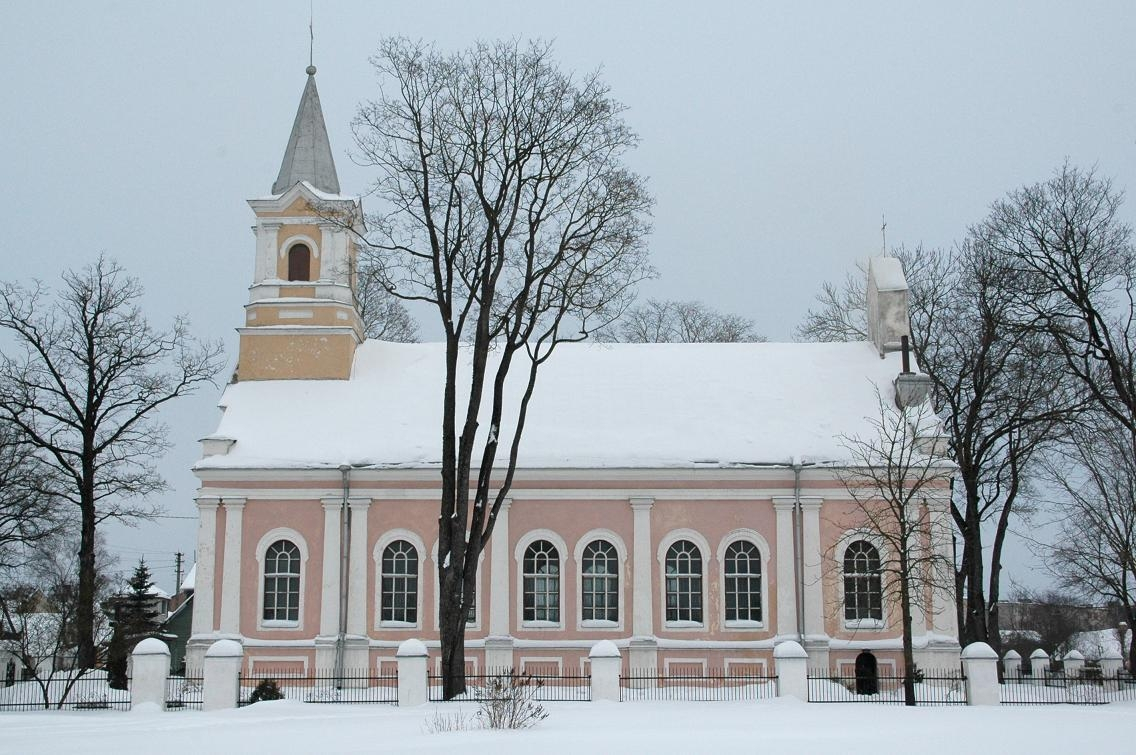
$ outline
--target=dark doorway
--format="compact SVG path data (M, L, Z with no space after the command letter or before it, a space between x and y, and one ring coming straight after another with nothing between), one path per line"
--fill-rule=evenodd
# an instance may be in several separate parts
M878 662L870 650L865 649L855 658L856 693L863 695L873 695L879 693L879 685Z

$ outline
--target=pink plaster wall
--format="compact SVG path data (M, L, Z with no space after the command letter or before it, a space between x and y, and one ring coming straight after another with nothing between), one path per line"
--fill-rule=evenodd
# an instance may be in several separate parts
M271 501L248 499L245 506L242 533L242 559L240 628L244 636L262 639L295 640L315 637L319 632L324 529L322 503L318 500ZM306 541L309 558L303 565L303 589L301 597L301 621L299 628L257 628L260 609L261 569L257 557L257 544L264 535L277 527L288 527L300 533Z

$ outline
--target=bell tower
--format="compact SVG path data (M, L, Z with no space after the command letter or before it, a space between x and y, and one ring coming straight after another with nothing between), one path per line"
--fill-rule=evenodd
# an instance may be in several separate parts
M316 67L307 67L307 79L278 176L270 196L248 201L255 215L256 254L254 276L246 311L245 327L239 328L240 340L237 380L294 379L349 379L355 350L364 337L354 298L354 274L357 249L354 238L364 231L360 199L341 194L315 81Z

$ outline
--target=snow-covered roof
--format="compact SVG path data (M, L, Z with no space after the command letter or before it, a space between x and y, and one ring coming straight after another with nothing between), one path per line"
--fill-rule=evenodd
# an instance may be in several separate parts
M653 468L700 465L784 464L792 461L837 462L849 458L840 436L870 437L880 414L877 393L889 402L900 366L898 353L881 359L872 344L861 343L635 344L562 344L540 370L522 441L519 462L521 468ZM351 380L249 381L228 385L220 402L224 413L215 436L235 440L228 453L205 457L196 469L334 467L342 465L430 467L440 460L444 344L401 344L367 341L358 348ZM528 361L523 356L508 384L512 399L519 396ZM463 349L461 364L468 371L470 353ZM508 439L512 422L506 417L503 437ZM503 442L498 461L506 459L507 444Z
M870 273L876 282L877 289L881 291L906 291L908 286L901 262L897 258L886 256L871 257L869 263Z
M195 589L195 584L196 562L189 570L182 582L179 588L180 591L191 591Z

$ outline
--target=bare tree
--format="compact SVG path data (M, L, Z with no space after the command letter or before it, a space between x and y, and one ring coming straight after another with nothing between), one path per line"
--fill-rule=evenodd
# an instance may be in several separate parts
M842 283L838 284L827 281L822 283L821 290L816 296L817 308L808 310L803 321L794 329L796 340L810 342L853 342L870 340L867 323L867 300L866 296L867 272L863 264L857 264L857 272L848 272Z
M623 317L600 336L601 340L637 343L702 343L761 342L767 340L755 332L753 321L738 315L719 312L698 301L659 300L651 299L644 304L630 308Z
M930 283L914 299L912 319L913 340L920 365L932 380L934 401L945 419L951 454L958 465L958 484L951 511L962 542L956 589L962 638L965 643L981 641L1001 650L998 615L1003 551L1013 516L1028 513L1031 476L1040 451L1059 437L1083 405L1082 398L1044 336L1015 324L1011 302L1001 293L1008 283L998 253L972 234L955 251L923 253L924 282ZM992 542L988 545L984 538L992 528Z
M623 109L595 73L579 79L558 69L546 44L484 43L454 55L401 39L385 40L373 62L388 88L377 101L361 105L353 125L360 161L379 170L374 192L387 206L371 224L376 230L370 249L383 266L387 288L405 299L428 302L436 308L446 343L439 530L440 630L444 695L448 699L464 691L465 619L474 596L477 564L513 481L527 413L540 369L561 342L581 340L616 319L628 305L638 282L650 274L644 241L651 201L642 178L624 167L623 157L638 141L620 117Z
M1015 304L1015 315L1023 326L1045 333L1099 408L1114 418L1136 438L1136 251L1132 242L1132 228L1119 217L1124 194L1092 171L1082 171L1066 163L1047 181L1018 189L994 205L988 218L973 231L996 254L1006 270L1003 294Z
M950 535L943 527L944 517L935 517L934 508L945 504L954 467L935 444L940 423L927 400L901 408L878 394L879 414L872 418L873 432L868 437L842 436L841 441L849 455L848 466L837 472L856 505L857 532L884 545L880 554L881 589L884 601L898 605L901 615L905 701L907 705L916 705L912 622L913 605L925 605L928 590L948 588L953 582L953 562L940 544Z
M31 456L32 449L13 426L0 422L0 571L6 571L20 566L30 554L36 544L58 532L62 522L46 470L39 466Z
M1072 595L1058 590L1034 590L1018 587L1013 592L1013 600L1017 604L1006 622L1007 648L1016 649L1023 658L1028 658L1033 651L1040 647L1053 659L1061 658L1074 648L1074 639L1077 634L1089 628L1085 620L1084 609Z
M1090 421L1088 417L1072 429L1061 454L1053 454L1047 460L1048 481L1062 495L1057 508L1060 514L1059 534L1049 550L1048 564L1062 586L1086 597L1117 605L1129 626L1136 626L1136 453L1129 430L1106 414ZM1135 668L1136 654L1129 647L1129 668Z
M381 268L370 260L365 259L362 264L356 264L353 272L355 305L363 324L366 337L371 339L407 343L418 343L418 326L401 300L387 288Z
M955 588L959 625L964 643L983 641L999 649L998 612L1003 550L1014 515L1027 513L1030 474L1037 452L1055 439L1085 404L1045 336L1017 323L1011 299L1002 292L1011 282L998 252L973 232L955 249L899 248L894 253L904 264L910 290L912 344L920 369L932 379L934 404L943 416L952 458L959 464L951 514L962 541ZM863 284L850 275L843 289L827 288L818 298L820 309L811 312L797 332L799 337L832 336L860 337L866 331Z
M62 708L75 684L95 667L96 663L84 664L77 662L79 636L77 622L80 604L78 554L74 542L69 535L60 535L41 543L24 568L25 577L0 593L0 610L6 624L15 630L10 638L2 641L6 649L18 658L25 670L24 677L33 680L39 688L44 708ZM109 596L112 579L113 559L106 554L100 538L96 548L95 599L100 604ZM100 610L94 615L93 634L103 639L107 633L107 619Z
M28 289L9 283L0 285L0 325L17 347L0 361L0 423L13 427L34 451L35 464L53 483L50 494L75 506L79 535L75 621L79 666L88 667L96 663L95 623L97 618L95 549L97 526L110 518L128 522L157 511L147 498L166 486L153 464L167 447L166 428L156 418L159 408L209 382L222 366L220 343L201 344L189 334L187 321L179 317L168 331L153 330L139 307L142 287L113 261L102 257L82 271L64 273L62 290L53 299L40 284Z

